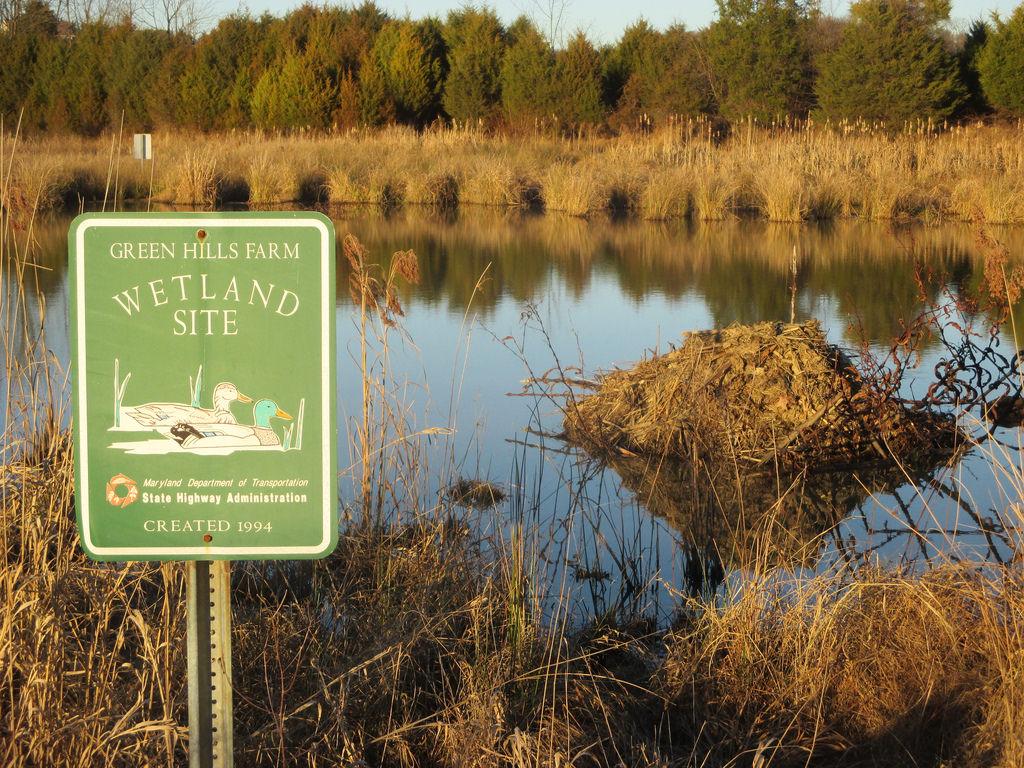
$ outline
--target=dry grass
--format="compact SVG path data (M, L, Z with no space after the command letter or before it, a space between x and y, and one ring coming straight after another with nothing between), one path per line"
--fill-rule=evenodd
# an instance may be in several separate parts
M755 190L759 200L759 208L766 220L778 222L800 222L810 217L812 210L812 186L809 179L791 169L780 166L768 166L756 177Z
M73 180L67 175L58 158L44 155L37 155L28 157L19 157L12 170L10 185L12 196L11 205L26 211L44 211L60 206L65 195L73 187Z
M847 765L1019 765L1024 756L1020 719L1024 696L1021 663L1024 658L1024 583L1018 570L991 578L969 568L949 566L917 578L882 572L864 572L842 587L822 578L791 589L775 589L768 579L754 579L728 608L700 612L667 639L668 654L660 675L667 697L708 751L724 761L739 754L760 755L766 765L829 764L843 756Z
M492 159L481 158L476 160L464 176L464 181L459 191L460 203L515 208L528 207L531 203L531 190L537 185L524 178L508 158L500 156Z
M1024 224L1024 174L1001 176L982 176L965 178L958 183L951 195L950 212L958 218L967 219L974 219L980 214L984 221L993 223L1014 224Z
M163 193L157 195L157 199L165 199L176 204L191 205L208 207L214 205L218 196L218 183L217 160L214 152L208 148L186 150L163 180Z
M266 205L291 199L314 200L325 185L332 202L394 206L402 203L452 206L458 203L513 207L543 203L547 209L584 217L610 207L650 218L724 219L738 211L780 222L849 216L875 220L973 218L981 210L990 224L1024 222L1020 191L1024 174L1024 147L1020 126L965 126L938 133L914 126L895 134L866 125L806 126L774 130L746 128L726 137L711 136L705 123L677 123L649 135L563 140L550 137L510 138L457 129L434 129L419 133L403 128L325 135L276 136L257 132L217 136L156 134L156 199L208 206L213 199ZM41 209L77 197L102 199L110 166L110 138L44 137L27 141L22 156L45 164L57 194L40 195ZM146 198L151 167L124 159L117 175L117 199ZM17 195L33 200L40 175L28 174L12 181Z
M595 163L588 162L576 164L561 162L548 168L542 179L542 193L545 210L563 212L570 215L584 217L607 209L610 204L610 192L602 172Z
M647 220L661 220L684 219L690 215L693 184L692 176L687 169L661 168L653 171L646 175L638 203L640 216Z
M701 221L717 221L731 218L736 207L737 184L716 175L702 175L698 179L694 188L693 199L693 208L695 217Z
M775 573L751 573L740 592L719 608L682 598L679 621L669 632L608 627L572 632L542 622L527 585L528 551L514 535L496 561L481 559L466 526L442 514L403 525L351 524L330 559L312 564L284 564L274 573L240 565L233 591L236 763L257 766L336 764L403 765L618 766L724 765L761 755L762 765L822 764L1016 766L1024 756L1019 720L1024 713L1024 582L1016 570L990 576L967 567L946 567L920 577L864 571L850 581L824 577L783 586ZM182 765L185 759L183 570L179 564L102 566L88 563L80 553L71 515L69 444L64 435L4 468L2 509L5 561L0 576L0 688L4 697L4 765Z
M248 200L250 204L257 205L289 203L299 201L301 197L300 184L294 169L286 162L274 158L266 153L255 157L251 160L245 175L245 181L249 191Z
M430 171L410 177L407 181L405 196L406 201L413 204L426 205L448 210L456 208L460 201L460 183L457 175L451 171L442 169L435 171Z
M327 173L327 197L332 204L370 204L388 208L401 203L405 196L404 186L398 181L387 176L385 172L377 169L367 168L355 169L335 168Z

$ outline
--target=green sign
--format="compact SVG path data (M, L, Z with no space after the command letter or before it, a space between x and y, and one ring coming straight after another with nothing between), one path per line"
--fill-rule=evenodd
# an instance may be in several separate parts
M72 222L69 239L76 460L76 502L81 540L88 555L97 560L294 559L323 557L336 546L337 530L334 303L335 239L331 221L320 214L284 212L211 214L85 214Z

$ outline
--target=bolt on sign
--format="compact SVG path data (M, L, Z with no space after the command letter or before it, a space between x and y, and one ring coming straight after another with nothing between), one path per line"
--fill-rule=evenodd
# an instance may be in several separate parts
M323 557L337 544L334 294L335 290L335 235L329 218L309 212L208 214L84 214L72 224L69 245L73 293L72 320L77 512L82 545L91 558L103 560L301 559Z

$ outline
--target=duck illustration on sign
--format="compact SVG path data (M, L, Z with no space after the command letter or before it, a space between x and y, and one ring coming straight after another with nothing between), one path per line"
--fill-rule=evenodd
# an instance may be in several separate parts
M109 432L156 432L161 438L113 442L109 447L135 454L164 454L178 452L225 455L238 451L269 450L300 450L301 444L305 399L300 400L296 419L270 398L255 399L241 392L236 384L227 381L221 382L214 388L211 407L201 406L199 392L202 380L202 367L194 380L189 379L192 396L191 403L165 402L152 402L131 406L122 405L130 373L123 381L119 379L120 361L115 359L115 383L114 423ZM252 404L251 423L240 423L232 409L234 403ZM282 427L281 435L275 430L275 421L292 423Z
M245 447L281 447L281 441L271 425L271 418L291 420L291 416L279 408L273 400L261 399L253 406L253 426L243 425L235 423L217 423L205 425L201 423L180 422L170 428L170 434L185 449L220 447L240 448Z
M167 427L181 423L194 424L236 424L237 421L230 407L233 402L252 403L253 399L239 392L236 386L230 382L221 382L215 387L213 395L213 409L208 409L197 406L174 403L148 403L143 405L121 408L121 429L128 425L137 425L144 428Z

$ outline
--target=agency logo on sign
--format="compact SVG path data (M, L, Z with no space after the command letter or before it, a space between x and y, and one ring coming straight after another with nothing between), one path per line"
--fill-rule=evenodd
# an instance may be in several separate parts
M99 560L290 559L323 557L337 542L335 375L335 235L329 218L311 212L212 214L86 214L73 221L68 244L74 301L72 309L76 459L76 500L82 544L88 554Z
M106 485L106 499L108 503L115 507L124 508L137 501L139 494L139 490L136 482L132 479L123 474L118 473L109 480Z

